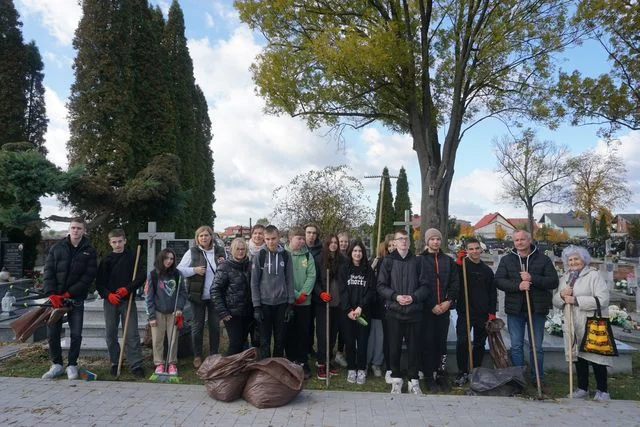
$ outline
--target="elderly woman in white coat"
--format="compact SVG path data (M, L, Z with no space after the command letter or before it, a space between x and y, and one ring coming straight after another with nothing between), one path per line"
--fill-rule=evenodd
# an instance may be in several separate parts
M589 267L591 257L585 248L577 246L569 246L563 250L562 257L566 272L560 280L560 285L553 295L553 305L558 308L563 309L565 318L563 327L565 346L565 352L568 362L569 354L569 345L573 345L571 355L575 364L578 382L578 388L573 393L573 398L588 398L589 364L592 364L597 386L593 400L611 400L607 387L607 367L612 365L613 358L590 353L585 353L578 350L584 336L587 317L593 316L597 308L596 297L599 300L603 316L608 316L609 291L605 282L597 271ZM571 338L569 319L569 310L571 310L573 322L573 333Z

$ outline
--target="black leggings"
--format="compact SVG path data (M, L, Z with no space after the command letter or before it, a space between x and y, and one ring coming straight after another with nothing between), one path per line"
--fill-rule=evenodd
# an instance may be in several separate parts
M583 390L587 391L588 389L589 363L592 365L596 381L597 389L602 392L608 392L607 385L607 366L587 361L584 359L579 357L575 363L578 380L578 387Z

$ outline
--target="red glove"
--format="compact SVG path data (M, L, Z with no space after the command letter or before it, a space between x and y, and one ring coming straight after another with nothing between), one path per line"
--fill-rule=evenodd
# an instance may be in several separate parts
M63 304L63 301L65 297L62 295L53 294L48 297L48 298L53 308L61 308Z
M115 293L109 293L107 299L112 305L117 305L119 304L121 300L119 296Z
M295 304L297 305L301 304L305 302L307 298L307 296L305 293L301 293L297 299L295 300Z
M183 327L184 323L184 317L182 313L175 315L175 324L178 329L180 329Z
M129 294L128 290L124 287L119 287L115 292L120 298L124 298Z
M332 300L332 296L328 293L324 291L323 290L320 294L320 297L322 301L326 303L331 301Z
M494 314L489 314L488 316L488 320L492 320L496 319L496 315Z

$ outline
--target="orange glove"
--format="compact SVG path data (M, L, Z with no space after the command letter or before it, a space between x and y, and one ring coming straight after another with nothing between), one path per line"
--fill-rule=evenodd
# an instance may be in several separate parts
M295 300L295 304L297 305L301 304L305 302L307 298L307 296L305 293L301 293L297 299Z
M119 296L115 293L109 293L107 299L112 305L117 305L119 304L121 300Z
M183 327L184 323L184 317L182 313L175 315L175 324L178 329L180 329Z
M64 298L62 295L53 294L48 297L48 298L53 308L58 308L62 307Z
M331 301L332 300L332 296L328 293L324 291L323 290L320 294L320 297L322 301L326 303Z
M129 293L126 287L120 287L114 292L121 298L125 298Z

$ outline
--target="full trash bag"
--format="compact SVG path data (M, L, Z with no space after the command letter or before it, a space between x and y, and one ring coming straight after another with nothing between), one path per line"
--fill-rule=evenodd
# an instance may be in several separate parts
M279 407L288 403L296 397L302 389L304 380L304 373L302 367L283 358L267 358L251 364L246 368L250 373L249 377L244 388L243 396L246 401L259 408L266 408Z
M211 355L206 358L196 373L200 378L204 380L205 386L210 397L217 400L228 402L235 400L242 396L246 381L249 376L249 372L245 370L248 365L257 360L258 352L256 348L251 348L240 353L231 356Z
M467 395L496 396L511 396L522 391L526 384L525 373L526 367L522 366L513 366L501 369L493 369L481 367L474 368L469 375L470 387L467 391Z

